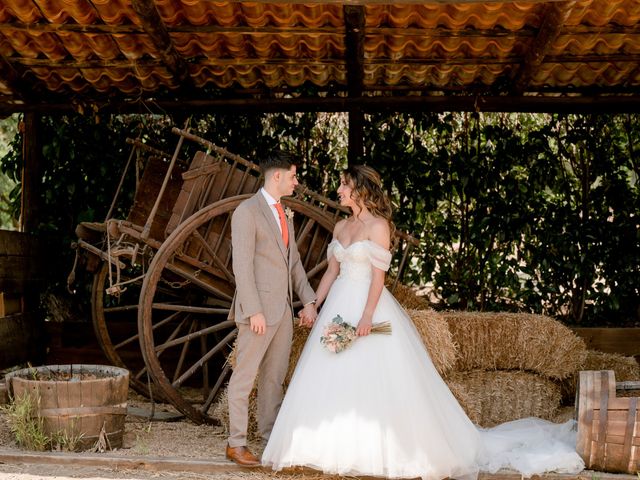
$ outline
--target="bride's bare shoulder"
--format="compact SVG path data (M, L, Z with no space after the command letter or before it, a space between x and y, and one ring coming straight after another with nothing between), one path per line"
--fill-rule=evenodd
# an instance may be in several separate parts
M333 238L337 238L337 237L340 233L346 224L347 223L347 219L341 219L335 224L333 232Z
M375 217L370 222L368 226L368 239L383 247L388 249L390 245L390 227L388 222L385 218Z

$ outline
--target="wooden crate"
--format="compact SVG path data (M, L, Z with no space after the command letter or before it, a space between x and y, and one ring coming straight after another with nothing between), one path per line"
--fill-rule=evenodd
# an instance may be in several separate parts
M578 415L577 451L585 462L587 468L601 471L635 473L640 469L640 416L638 412L639 397L628 397L620 398L616 396L616 385L614 372L610 370L604 371L580 371L576 408ZM639 390L640 382L636 382Z

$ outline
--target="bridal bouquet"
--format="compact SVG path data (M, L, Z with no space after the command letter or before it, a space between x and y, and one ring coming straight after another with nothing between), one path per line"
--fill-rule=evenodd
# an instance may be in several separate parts
M320 339L322 345L333 353L338 353L349 347L357 337L356 332L356 328L344 321L340 315L337 315L325 328ZM371 334L391 334L391 326L390 322L383 322L372 325Z

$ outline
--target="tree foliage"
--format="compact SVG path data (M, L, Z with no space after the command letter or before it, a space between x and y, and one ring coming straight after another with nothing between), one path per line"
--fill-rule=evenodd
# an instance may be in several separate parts
M637 115L601 116L455 113L367 114L365 121L365 160L381 173L395 207L396 226L421 238L404 280L427 287L432 302L448 308L541 312L565 319L568 323L633 325L640 320L640 184L640 128ZM61 251L66 251L78 221L103 221L131 149L124 138L137 137L172 153L178 138L170 133L171 118L156 116L114 116L99 124L88 116L43 118L43 151L45 167L41 192L45 206L40 229L59 233ZM201 115L190 118L190 127L206 139L254 161L273 149L283 147L297 155L302 180L312 188L333 195L347 155L347 114L302 113L257 115ZM21 138L18 134L0 163L2 172L15 181L20 181ZM125 217L135 186L134 175L128 176L118 214ZM14 218L19 209L19 183L10 200ZM185 143L185 157L191 155L197 146Z

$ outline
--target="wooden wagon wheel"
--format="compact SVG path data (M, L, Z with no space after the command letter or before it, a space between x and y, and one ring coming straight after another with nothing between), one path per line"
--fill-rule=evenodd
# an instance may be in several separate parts
M207 206L184 221L167 239L155 255L142 285L138 313L138 326L141 348L146 365L156 385L177 409L197 423L216 423L208 412L230 370L225 358L236 335L235 322L226 320L235 288L235 283L231 268L231 247L230 238L231 216L238 205L253 194L249 194L225 199ZM293 210L297 236L297 242L305 268L312 283L317 283L326 266L325 252L335 222L318 209L296 199L288 199L283 202ZM158 289L168 287L176 287L180 294L179 302L165 302Z
M136 279L143 271L137 266L128 265L121 271L120 282L126 282L126 290L117 296L108 295L106 291L108 283L110 264L104 261L94 276L91 295L92 318L95 335L105 355L112 365L128 369L131 373L129 380L130 386L139 393L147 397L152 397L157 400L168 401L153 383L149 384L146 373L147 369L139 349L139 337L137 327L138 305L143 278ZM166 292L167 296L172 292Z

